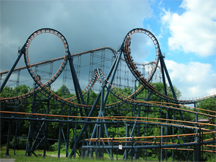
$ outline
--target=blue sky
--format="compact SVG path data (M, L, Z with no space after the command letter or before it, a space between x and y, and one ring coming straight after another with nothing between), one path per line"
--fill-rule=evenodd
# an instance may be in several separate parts
M54 1L48 0L4 1L0 1L1 9L1 36L0 61L1 59L0 71L8 70L13 63L17 55L17 51L18 47L22 46L30 34L37 29L46 27L55 29L59 31L65 36L69 43L71 53L75 53L102 47L107 46L117 49L120 45L127 32L134 28L144 28L151 31L155 35L159 41L162 53L165 53L165 61L171 77L173 84L182 92L182 96L187 98L205 96L211 94L216 94L216 12L216 0L210 0L132 0L82 0L78 1L74 0L68 0ZM144 48L148 46L149 39L138 37L131 40L134 45L133 54L134 58L139 58L138 62L145 62L154 58L154 53L150 50L147 56L143 55L142 51L147 52ZM32 60L37 62L61 56L56 53L49 55L44 55L32 54ZM24 65L23 60L18 66ZM53 43L51 38L50 42Z
M183 0L170 1L159 1L155 0L150 3L152 11L151 17L148 18L143 21L143 26L153 32L159 40L162 53L165 53L165 60L173 82L181 91L183 97L197 97L206 95L216 93L216 51L215 53L216 45L216 13L214 8L216 5L216 1L197 1L189 0L181 1Z

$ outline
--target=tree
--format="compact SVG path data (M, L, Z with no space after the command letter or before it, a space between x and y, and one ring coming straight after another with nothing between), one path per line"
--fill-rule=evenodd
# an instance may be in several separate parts
M62 85L57 91L57 95L58 95L64 98L70 97L70 92L66 85Z
M197 107L203 109L209 110L216 111L216 98L215 97L212 97L205 99L197 102L196 108ZM215 115L215 113L211 112L201 111L204 113L208 113L212 115Z
M14 91L12 87L9 87L8 86L4 87L4 88L0 95L1 98L7 98L15 96L14 95Z

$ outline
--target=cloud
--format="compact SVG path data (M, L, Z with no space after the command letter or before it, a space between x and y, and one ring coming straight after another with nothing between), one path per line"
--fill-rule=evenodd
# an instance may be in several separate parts
M102 47L109 46L115 49L121 45L124 37L127 33L130 30L137 27L143 27L142 23L145 18L151 16L151 9L148 1L93 1L88 0L84 1L51 1L42 1L1 1L1 71L8 70L12 65L16 58L18 46L23 46L26 40L31 33L36 30L44 27L53 28L61 32L66 38L68 40L71 53L75 53ZM45 54L39 55L38 51L34 50L37 55L31 52L33 62L45 61L48 58ZM43 44L52 43L52 39L39 41ZM59 57L58 52L54 53L52 51L52 58ZM35 48L40 49L40 44L35 43ZM47 53L51 53L49 50L47 47Z
M190 62L186 64L178 63L174 61L170 60L166 60L166 65L169 72L169 74L174 85L181 91L182 95L182 97L195 97L204 96L212 94L216 94L216 88L215 90L216 85L215 81L216 79L216 75L213 71L213 66L210 64L206 63L194 62Z
M207 93L211 94L215 94L216 92L216 88L214 88L207 91L209 92Z
M18 47L22 47L31 33L41 28L52 28L57 30L65 36L69 44L70 52L75 53L102 47L107 46L117 49L121 44L127 32L134 28L143 27L143 20L148 17L151 17L152 10L148 1L105 1L96 1L87 0L83 1L1 1L1 32L0 53L1 57L0 62L0 71L9 70L12 66L17 56ZM29 52L30 62L35 63L62 56L63 54L62 44L57 37L48 34L44 34L36 37L31 43ZM84 66L80 74L81 87L85 87L88 80L84 77L89 75L89 68L87 71L88 66ZM82 56L82 65L89 65L89 57ZM53 74L58 70L59 64L55 63L53 66ZM21 58L17 66L17 67L24 66L23 58ZM40 68L49 72L50 67L48 65ZM53 84L56 90L58 83L63 83L60 79ZM28 72L24 75L29 78ZM47 75L47 73L42 73L41 76ZM139 43L138 46L142 46L144 44ZM76 65L77 57L74 61Z
M215 33L216 25L216 0L210 0L207 2L204 0L183 0L183 1L180 7L186 10L184 13L180 15L177 13L173 13L169 10L163 9L164 13L161 19L163 24L169 29L171 35L168 40L168 44L171 50L182 50L187 53L191 52L196 54L202 57L206 57L211 55L215 55L216 45L216 31Z

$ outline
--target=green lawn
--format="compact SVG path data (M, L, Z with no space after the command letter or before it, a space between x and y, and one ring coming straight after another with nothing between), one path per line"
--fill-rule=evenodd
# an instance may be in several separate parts
M6 152L6 146L2 146L2 148L0 148L0 158L3 159L16 159L16 162L36 162L40 161L53 162L59 162L61 161L66 162L73 161L82 162L93 161L102 162L107 161L111 161L108 157L108 156L106 153L104 156L105 158L100 160L90 159L83 159L78 157L78 155L77 154L76 159L72 158L70 159L66 157L62 157L58 158L57 155L57 151L48 151L46 152L47 156L45 158L42 156L35 157L34 155L30 156L24 156L25 154L25 150L17 150L15 151L16 155L14 155L14 151L13 149L9 149L9 153L11 157L9 158L3 158L3 157ZM43 150L36 150L35 153L36 155L40 154L43 155ZM62 153L60 154L65 156L65 151L61 152ZM51 155L55 155L57 157L52 157ZM120 158L120 156L117 157ZM121 161L120 159L119 161Z
M48 151L46 152L47 156L45 158L42 156L35 157L34 155L30 156L24 156L25 154L25 150L17 150L15 151L16 155L14 155L14 150L12 149L9 150L10 158L3 158L3 157L6 152L6 146L2 146L2 148L0 148L0 159L17 159L14 161L19 162L36 162L40 161L53 162L74 162L72 161L80 162L84 162L95 161L99 162L110 161L116 161L116 155L112 156L114 157L114 160L109 159L107 153L104 153L104 159L83 159L78 157L78 155L77 154L76 159L72 158L70 159L66 157L62 157L58 158L57 155L57 151ZM142 159L138 159L140 160L134 160L132 161L139 162L157 162L156 159L150 161L146 161ZM39 155L39 154L43 155L43 150L37 150L36 149L35 154ZM118 155L118 161L123 162L122 157L122 155ZM65 151L62 151L61 154L65 156ZM207 160L209 161L209 162L213 160L215 158ZM127 162L130 162L131 160L132 159L128 159ZM169 162L172 160L170 159L167 161ZM57 157L52 157L51 155L55 156ZM69 153L71 151L70 149ZM177 160L176 162L178 162Z

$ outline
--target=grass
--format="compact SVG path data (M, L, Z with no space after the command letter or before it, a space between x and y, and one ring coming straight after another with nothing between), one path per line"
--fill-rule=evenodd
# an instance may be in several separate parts
M40 161L53 162L69 162L73 161L80 162L97 161L98 162L111 161L108 157L108 155L106 154L104 154L104 159L97 159L99 160L91 159L83 159L78 157L78 155L77 154L76 159L72 158L70 159L67 157L63 157L57 158L58 152L56 151L46 151L46 157L41 156L35 157L34 155L30 156L24 156L25 154L25 150L15 150L16 155L14 155L14 151L13 149L9 149L9 153L11 157L7 158L2 157L5 155L6 151L6 146L2 146L2 148L0 148L0 159L17 159L14 161L19 162L36 162ZM36 150L35 153L37 155L41 154L42 156L43 154L43 150ZM62 151L60 155L64 155L65 156L65 151ZM51 155L55 155L56 157L52 157ZM117 157L120 158L120 155ZM120 161L122 160L117 160Z
M58 158L56 157L52 157L49 155L57 155L57 152L55 151L49 151L45 152L50 156L46 156L45 158L42 156L35 157L34 155L30 156L24 156L25 154L25 150L17 150L15 151L16 155L14 155L14 151L13 149L9 149L9 153L11 157L9 158L4 158L5 159L16 159L16 162L29 162L27 161L32 162L36 162L37 160L37 162L42 160L43 161L54 162L61 161L65 162L70 160L71 161L76 159L69 159L65 157ZM2 146L2 148L0 150L0 158L3 158L4 154L6 153L6 146ZM43 155L43 150L36 150L35 153L36 154L38 155L39 154Z
M64 155L64 157L57 158L57 154L59 152L55 151L46 151L46 157L41 156L35 157L34 155L30 156L24 156L25 154L25 150L17 150L15 151L16 155L14 155L14 151L13 149L9 149L10 158L5 158L3 157L6 152L6 146L2 146L2 148L0 148L0 162L2 158L3 159L16 159L15 162L37 162L41 161L52 162L87 162L92 161L101 162L112 161L116 161L116 155L112 156L114 157L114 160L109 159L108 154L106 153L104 153L104 159L86 159L88 158L83 159L79 157L78 158L78 154L75 159L73 158L69 159L68 157L65 157L65 151L61 151L61 155ZM140 160L134 160L132 161L139 162L157 162L157 160L155 159L146 161L142 159L138 159ZM43 154L43 150L36 150L35 153L37 155L41 154L42 156ZM122 159L122 155L118 155L118 161L122 162L126 160L120 160ZM131 160L132 159L128 159L127 162L130 162ZM51 155L55 155L56 157L52 157ZM171 159L167 160L170 161L170 160Z

